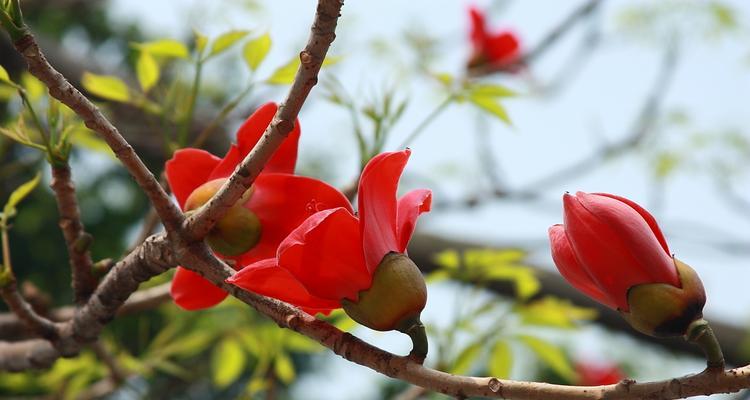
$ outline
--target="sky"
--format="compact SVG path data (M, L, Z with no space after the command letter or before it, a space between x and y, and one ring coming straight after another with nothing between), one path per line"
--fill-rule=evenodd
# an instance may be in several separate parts
M489 244L520 244L533 250L532 261L552 268L546 236L548 226L562 222L560 195L565 191L608 192L627 196L653 211L665 231L672 251L700 273L709 296L707 315L741 324L749 318L750 298L740 295L750 277L748 251L728 252L706 243L721 242L750 243L750 219L728 209L711 177L694 166L682 169L660 186L651 177L650 149L681 150L690 143L690 133L736 130L747 139L747 95L750 91L750 49L744 28L732 36L706 39L699 19L697 23L687 12L674 14L670 22L688 34L679 44L677 68L665 94L664 109L680 111L689 117L689 124L663 127L663 140L648 143L646 151L612 160L588 174L550 186L540 201L530 203L487 201L472 210L442 210L420 219L420 229ZM513 127L483 116L466 105L448 107L410 147L413 151L404 183L411 186L424 176L437 183L434 195L455 200L475 191L483 176L476 154L477 130L485 131L503 177L511 187L521 187L590 154L597 147L626 136L658 72L668 41L653 35L645 39L624 32L620 21L623 10L638 1L611 0L601 10L602 39L593 55L563 79L564 86L552 96L543 96L539 88L558 74L561 64L571 56L586 29L579 27L521 76L493 79L519 92L521 96L506 103ZM399 79L404 73L396 66L413 62L401 35L407 29L426 32L440 41L436 71L460 75L469 51L466 43L467 1L346 1L332 53L344 57L340 64L322 73L334 75L359 98L366 98L397 81L399 94L410 101L406 112L386 146L394 151L411 130L440 103L442 94L434 82L419 78ZM264 76L296 54L306 40L315 1L268 1L260 11L248 6L248 1L151 0L147 3L113 0L110 9L119 21L136 21L153 37L185 39L194 28L212 37L232 28L272 33L273 50L259 73ZM335 171L335 184L346 184L357 172L355 145L347 112L324 101L317 87L300 115L303 132L301 144L302 163L325 156ZM491 8L492 25L513 28L526 46L532 46L580 2L540 1L475 2ZM335 357L322 360L324 380L314 376L298 385L300 394L314 389L321 398L336 398L336 384L345 371L348 385L367 397L372 373ZM452 302L441 300L456 295L454 287L435 286L431 288L427 317L439 323ZM407 339L364 331L356 332L394 352L408 350ZM235 77L209 76L206 81L242 87L248 77L240 72ZM391 53L375 55L371 49L375 38L395 46ZM684 155L696 159L724 156L725 148ZM741 11L740 22L746 22L750 4L737 0L726 2ZM750 199L747 173L735 181L739 193ZM689 362L674 367L686 373L697 368ZM273 100L282 100L284 90L270 92Z

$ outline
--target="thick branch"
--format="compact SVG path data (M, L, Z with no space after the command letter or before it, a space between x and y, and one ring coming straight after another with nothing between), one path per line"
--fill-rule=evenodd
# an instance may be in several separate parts
M168 231L173 231L179 228L183 219L182 213L173 203L155 178L129 144L96 106L67 81L63 76L48 63L44 55L31 34L27 34L14 43L17 50L27 62L29 68L29 72L43 82L49 89L50 95L69 107L82 119L87 127L101 136L128 170L149 198Z
M63 233L68 251L72 275L72 284L77 305L85 302L94 290L97 283L92 271L93 265L90 255L89 248L92 237L84 231L76 196L74 184L71 177L70 166L66 163L52 165L52 180L50 185L55 194L60 216L59 226Z
M258 143L239 165L220 191L213 197L201 211L187 221L188 230L194 240L202 239L211 230L214 225L251 185L260 173L263 167L293 128L297 116L309 93L318 80L318 74L329 48L335 37L335 31L343 0L320 0L307 44L300 54L301 63L294 81L284 102L280 106L273 120Z
M0 341L0 370L9 370L13 371L49 367L57 358L74 356L87 344L95 342L106 324L112 319L129 296L138 289L139 284L157 275L174 266L165 235L157 235L150 238L116 265L105 277L85 305L76 309L73 318L61 325L59 338L54 344L48 341L35 339L10 343Z

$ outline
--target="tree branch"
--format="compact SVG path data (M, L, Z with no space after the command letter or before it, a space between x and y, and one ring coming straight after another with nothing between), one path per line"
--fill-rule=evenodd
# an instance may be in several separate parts
M93 263L90 256L89 247L92 240L91 235L85 232L81 219L78 203L76 198L75 187L71 177L71 170L67 163L52 164L52 180L50 186L54 192L60 216L59 226L62 231L67 246L72 275L72 286L74 291L76 304L81 304L86 301L96 287L97 282L93 274Z
M17 50L23 57L28 64L29 72L45 84L49 89L50 95L72 109L84 122L87 127L101 136L117 156L149 198L163 222L168 231L176 231L180 226L183 220L183 214L170 199L158 182L129 144L96 106L67 81L61 74L50 65L31 34L26 34L14 43Z
M252 184L262 170L264 166L294 127L295 120L309 93L318 80L318 74L329 48L335 37L335 30L344 0L319 0L315 17L307 44L299 55L301 63L293 83L284 102L280 104L277 113L260 140L253 149L237 167L232 175L217 194L197 213L185 222L193 240L201 240L212 228L215 224Z

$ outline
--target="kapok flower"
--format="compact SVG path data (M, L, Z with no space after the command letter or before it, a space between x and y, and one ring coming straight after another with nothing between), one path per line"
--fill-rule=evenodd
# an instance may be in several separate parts
M610 364L586 362L575 362L575 368L577 375L576 385L585 386L595 386L615 384L626 378L626 376L620 368L615 364Z
M350 208L344 206L319 212L311 216L283 240L274 259L264 260L244 268L227 281L246 290L273 297L296 305L311 313L324 312L343 307L352 318L364 325L377 330L409 330L419 319L419 315L426 302L426 287L420 271L405 253L419 214L430 210L432 193L428 190L413 190L397 200L396 194L399 179L410 155L409 149L403 151L383 153L373 158L364 168L359 185L358 203L359 219Z
M702 283L694 270L671 255L666 241L653 216L633 201L617 196L603 193L591 194L578 192L575 196L567 193L563 196L564 210L564 224L551 226L549 233L553 259L559 271L568 282L588 296L609 307L618 310L635 329L647 334L657 336L683 336L692 322L701 319L706 298Z
M475 7L469 8L471 26L470 29L470 39L472 46L472 52L468 62L468 69L487 67L498 69L511 66L519 58L521 47L519 38L512 30L501 30L494 33L489 31L487 27L484 13Z
M292 175L295 168L300 130L298 120L293 129L247 192L205 238L214 251L224 258L234 260L236 265L245 265L274 256L279 243L308 217L318 211L333 207L349 206L349 202L338 190L319 180ZM219 158L204 150L191 148L178 150L166 164L165 170L170 187L182 209L186 212L196 210L204 204L217 192L239 163L256 144L271 121L277 109L276 104L269 103L262 106L246 120L237 133L237 144L232 144L224 158ZM210 307L222 301L228 294L194 272L178 267L174 276L170 292L176 304L186 309L192 310Z

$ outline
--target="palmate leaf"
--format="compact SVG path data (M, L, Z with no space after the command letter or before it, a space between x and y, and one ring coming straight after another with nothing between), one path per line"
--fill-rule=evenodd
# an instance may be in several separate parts
M243 53L244 59L249 68L253 71L257 69L266 57L272 45L270 34L266 33L258 37L247 42L243 49Z
M481 94L474 94L474 93L468 96L469 101L483 110L498 118L507 124L512 125L510 118L505 108L495 97Z
M220 35L214 42L210 52L209 56L213 56L221 53L225 51L233 45L244 38L250 32L245 30L231 30Z
M509 378L513 362L513 355L512 350L508 342L504 340L498 340L495 344L492 350L488 364L488 370L491 376L503 379Z
M12 192L3 209L3 215L6 220L16 215L17 211L16 207L23 199L29 195L38 184L42 175L38 172L34 178L20 186Z
M119 78L115 76L99 75L88 72L84 72L81 83L86 90L96 95L105 99L120 102L128 102L130 99L130 94L127 85Z
M168 39L162 39L154 41L142 43L136 43L132 45L142 51L147 52L154 56L179 58L183 59L189 57L189 52L186 46L182 43L176 40Z
M138 57L136 65L136 74L139 82L144 92L148 92L158 81L160 74L159 66L152 54L146 51L141 51Z
M567 299L561 299L551 296L545 296L544 298L525 304L518 306L516 310L524 324L547 326L561 328L574 328L582 321L593 320L597 315L596 310L577 306Z
M518 335L517 339L535 353L538 358L548 366L556 373L565 379L571 382L575 380L575 372L565 353L557 346L537 337L526 335Z
M300 58L296 56L286 64L276 69L269 78L266 79L266 83L277 85L286 85L292 83L301 64ZM333 57L326 57L322 63L322 67L327 67L338 63L341 59L341 57L331 56Z
M289 384L295 380L296 374L294 365L291 359L288 354L282 352L277 354L274 361L274 372L277 377L285 384Z
M212 380L215 386L222 388L226 387L237 379L244 369L247 361L246 353L240 344L234 338L228 337L221 341L213 350L211 354L211 362Z
M5 68L0 65L0 82L12 83L12 81L11 81L8 73Z

